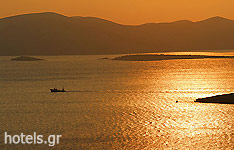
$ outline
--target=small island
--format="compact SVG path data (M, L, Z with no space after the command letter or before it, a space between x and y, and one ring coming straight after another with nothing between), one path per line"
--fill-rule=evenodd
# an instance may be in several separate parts
M181 59L197 59L214 58L234 58L234 56L216 56L200 55L172 55L156 54L144 54L140 55L141 54L137 55L127 55L114 58L113 60L130 61L155 61L164 60Z
M232 94L217 95L217 96L203 98L195 99L197 100L193 102L208 103L213 103L228 104L234 104L234 93L230 93Z
M45 59L41 59L27 56L21 56L19 57L10 59L13 61L40 61Z

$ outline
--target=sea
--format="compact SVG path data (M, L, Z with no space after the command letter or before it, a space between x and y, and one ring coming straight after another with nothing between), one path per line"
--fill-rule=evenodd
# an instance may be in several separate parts
M31 149L92 150L100 150L107 149L122 150L143 149L150 150L179 149L218 150L222 149L229 150L234 149L234 104L228 104L194 103L197 98L208 97L221 94L234 93L234 59L188 59L153 61L126 61L110 60L120 55L71 55L66 56L32 56L46 60L42 61L10 61L17 56L0 56L0 149ZM62 135L60 143L53 146L46 144L4 144L4 132L13 135L19 135L23 133L27 135L40 134L45 136L54 135ZM49 89L54 88L62 89L64 87L67 92L61 93L51 93ZM234 55L234 53L206 53L201 54L214 55ZM106 57L110 59L101 59Z

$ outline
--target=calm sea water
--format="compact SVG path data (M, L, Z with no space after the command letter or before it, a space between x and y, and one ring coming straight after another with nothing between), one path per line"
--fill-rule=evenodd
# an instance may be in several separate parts
M46 145L3 145L3 132L7 131L10 134L18 134L22 133L29 134L36 132L45 136L52 134L62 134L62 139L60 144L52 148L57 149L200 149L233 149L234 143L234 131L233 127L234 123L234 105L226 104L204 104L192 102L197 98L234 92L234 59L211 59L189 60L171 60L147 62L135 62L104 60L96 60L99 58L116 56L37 56L46 59L46 61L29 62L17 62L8 60L13 57L0 57L0 149L11 149L15 148L22 149L44 149L51 148ZM69 92L63 93L50 93L49 89L54 87L59 88L65 87ZM178 99L179 103L175 103Z

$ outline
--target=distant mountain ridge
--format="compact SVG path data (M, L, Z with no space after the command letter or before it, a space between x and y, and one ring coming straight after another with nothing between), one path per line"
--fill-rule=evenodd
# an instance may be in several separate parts
M234 49L234 21L232 20L220 17L214 17L197 22L186 20L177 21L169 23L150 23L139 25L123 25L103 19L92 17L78 17L80 16L69 17L51 12L47 12L43 13L38 13L19 15L0 19L0 55L61 55L84 54L107 54L130 53L155 52L162 51L184 51L207 50L225 50Z

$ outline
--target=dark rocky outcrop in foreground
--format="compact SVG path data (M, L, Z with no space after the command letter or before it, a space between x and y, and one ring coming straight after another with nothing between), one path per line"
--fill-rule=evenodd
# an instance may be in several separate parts
M199 55L161 55L163 54L159 55L155 55L152 54L148 55L127 55L114 58L113 60L130 61L154 61L163 60L180 59L197 59L214 58L234 58L234 56L215 56Z
M228 104L234 104L234 93L230 93L232 94L217 95L217 96L202 98L196 99L195 103L196 102L207 103L213 103Z
M35 57L21 56L16 58L11 59L11 60L16 61L40 61L45 59L33 58Z

